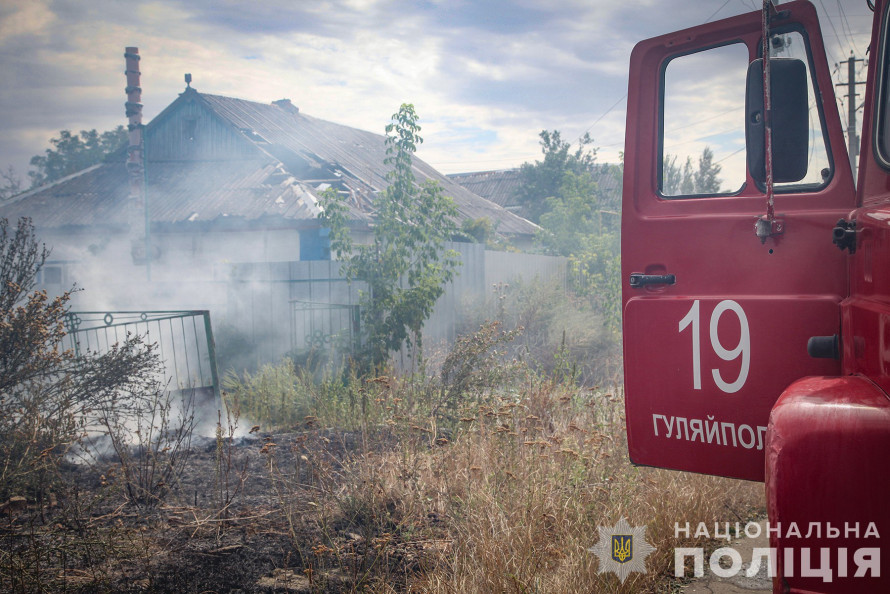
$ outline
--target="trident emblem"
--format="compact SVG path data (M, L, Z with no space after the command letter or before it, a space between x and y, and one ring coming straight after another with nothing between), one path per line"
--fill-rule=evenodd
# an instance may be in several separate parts
M612 559L617 562L622 564L631 561L633 558L633 535L612 535L611 539L612 541Z

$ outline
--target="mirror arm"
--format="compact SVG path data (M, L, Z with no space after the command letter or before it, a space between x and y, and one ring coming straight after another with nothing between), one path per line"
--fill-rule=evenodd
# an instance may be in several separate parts
M760 239L761 243L765 243L766 239L784 233L785 226L782 220L776 218L775 213L773 182L772 120L771 93L770 45L770 19L771 11L776 9L771 0L763 0L762 17L763 95L763 109L765 145L765 157L766 214L758 218L754 226L755 235Z
M766 214L759 219L755 225L755 233L760 239L763 244L768 236L773 236L775 216L773 188L772 130L770 53L769 49L770 13L773 8L772 0L763 0L762 15L762 37L764 112L766 193L767 203Z

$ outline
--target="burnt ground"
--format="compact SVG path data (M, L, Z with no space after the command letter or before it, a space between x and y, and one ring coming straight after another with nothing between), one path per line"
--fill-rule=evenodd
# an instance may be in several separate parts
M397 501L389 500L379 484L371 485L352 462L364 452L391 446L394 440L383 432L365 439L358 433L309 430L275 435L256 434L237 439L193 438L181 476L170 485L161 484L150 456L141 456L122 464L120 459L66 466L62 471L67 488L57 490L39 504L6 505L0 518L0 548L5 552L0 568L0 590L88 592L336 592L370 589L405 589L409 580L438 566L450 546L443 520L434 513L406 515ZM123 478L127 468L162 498L146 497L138 504L126 498Z

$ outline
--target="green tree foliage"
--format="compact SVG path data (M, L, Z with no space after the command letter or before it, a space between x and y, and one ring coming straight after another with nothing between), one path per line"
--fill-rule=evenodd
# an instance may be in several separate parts
M721 191L721 180L718 176L722 170L722 166L713 162L714 155L710 147L705 147L698 160L698 169L694 167L692 156L688 157L682 167L677 162L677 156L669 154L665 156L663 168L663 193L668 196L703 194L713 194Z
M112 130L99 133L95 129L82 131L78 134L73 134L68 130L62 130L57 138L51 138L50 143L54 148L46 150L44 155L37 155L31 158L30 164L33 169L28 172L33 187L43 185L102 162L107 156L126 147L128 142L128 132L122 125Z
M421 331L435 304L444 291L444 285L453 278L458 262L456 253L445 249L445 243L459 232L454 220L458 210L434 180L418 185L412 170L413 156L422 140L416 112L412 104L403 104L386 127L386 164L392 168L386 177L390 185L376 198L372 242L367 245L355 245L349 227L349 212L346 203L332 187L321 195L322 212L319 216L324 225L330 228L331 249L344 264L343 272L347 279L364 281L369 287L362 297L362 333L358 361L363 370L380 370L390 354L406 344L416 355L422 353Z
M520 168L520 183L517 198L523 209L523 216L539 224L542 215L548 210L547 199L558 195L566 173L581 175L590 171L594 164L596 156L596 150L590 146L593 141L587 133L579 140L578 147L573 151L570 143L562 139L560 132L543 130L539 135L541 148L544 158L534 163L524 163Z
M563 176L562 182L555 195L546 199L547 212L543 213L540 218L541 230L537 238L548 251L556 255L571 256L582 251L586 236L600 233L602 229L597 197L598 186L589 172L578 174L567 170Z
M536 239L547 253L569 257L574 289L576 293L586 298L594 310L601 315L607 327L616 330L620 325L620 215L622 166L596 164L596 149L591 148L592 140L587 134L580 139L577 148L562 140L559 131L543 131L540 136L544 159L532 164L524 164L521 170L522 184L520 192L525 204L535 205L541 229Z
M491 220L485 217L474 219L465 219L461 225L461 233L462 237L469 241L477 243L487 243L489 239L493 237L494 229Z

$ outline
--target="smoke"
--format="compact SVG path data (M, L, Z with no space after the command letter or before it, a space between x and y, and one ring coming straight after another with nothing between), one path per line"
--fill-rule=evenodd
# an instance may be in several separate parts
M146 323L127 326L127 330L148 334L149 342L158 342L173 389L206 386L210 354L200 321L188 318L153 324L154 311L209 310L220 379L228 371L254 371L266 363L273 363L286 356L329 361L338 349L348 348L354 335L363 282L347 283L339 274L339 263L331 261L300 261L298 230L268 229L205 230L194 228L152 234L156 255L149 269L133 261L130 239L123 233L88 234L53 230L42 237L52 249L50 266L62 266L61 284L48 288L58 293L76 283L78 289L71 301L72 312L111 312L117 324L120 312L146 313ZM462 264L424 327L424 343L448 345L453 342L467 304L484 300L493 284L519 278L565 278L565 259L488 251L481 244L457 243L447 246L459 251ZM205 376L202 384L193 382L197 369ZM182 325L194 327L183 334Z

